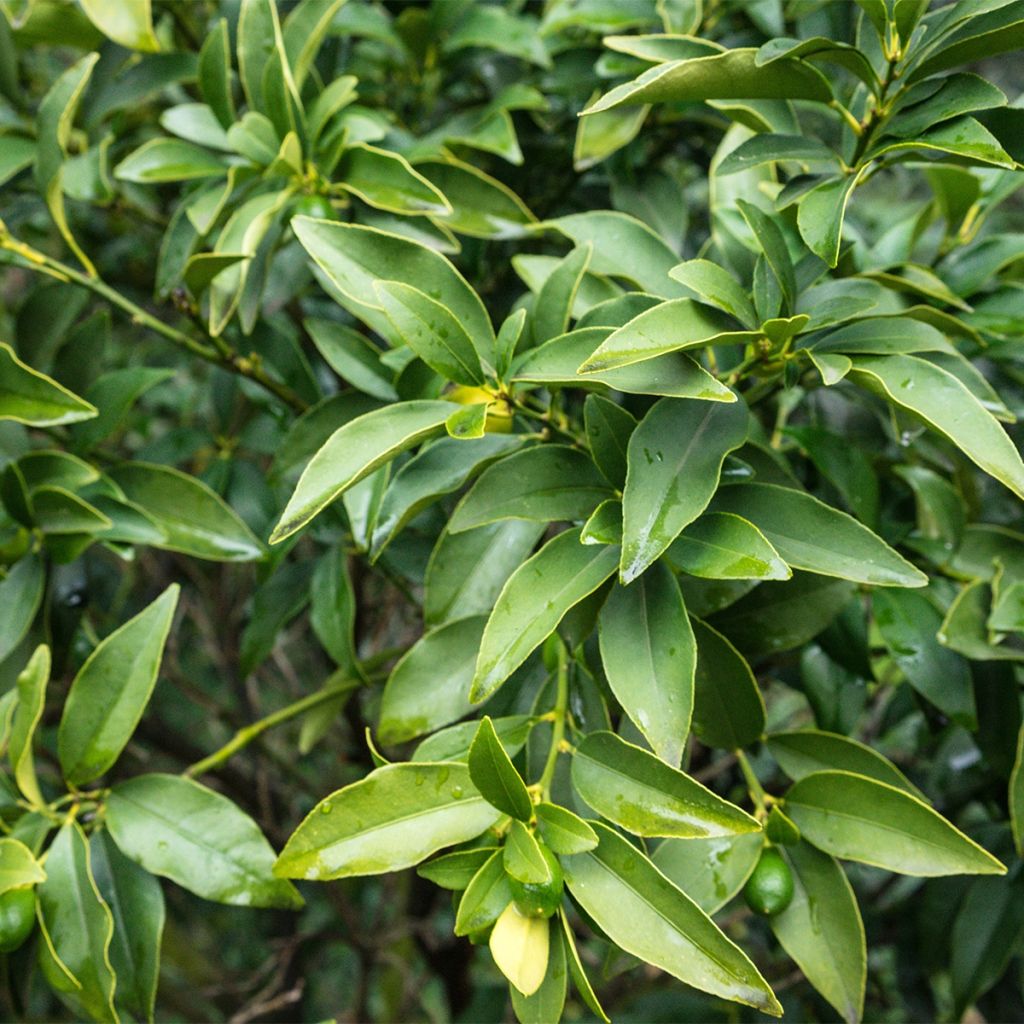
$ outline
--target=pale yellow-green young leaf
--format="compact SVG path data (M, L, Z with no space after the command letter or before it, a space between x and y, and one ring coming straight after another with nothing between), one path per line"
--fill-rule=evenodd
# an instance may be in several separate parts
M525 996L533 994L540 987L546 972L549 953L549 924L547 918L522 915L514 903L510 903L496 921L489 940L490 950L495 963L513 986Z
M156 52L161 48L153 30L151 6L150 0L81 0L82 7L93 24L110 39L126 48L147 52Z

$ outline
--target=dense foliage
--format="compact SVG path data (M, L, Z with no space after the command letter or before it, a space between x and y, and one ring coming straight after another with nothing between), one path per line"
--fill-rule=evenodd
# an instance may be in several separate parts
M604 0L377 2L358 0L0 0L0 841L0 986L5 1020L506 1020L820 1020L1024 1019L1024 751L1019 664L1024 660L1024 472L1013 423L1024 410L1023 82L1024 0Z

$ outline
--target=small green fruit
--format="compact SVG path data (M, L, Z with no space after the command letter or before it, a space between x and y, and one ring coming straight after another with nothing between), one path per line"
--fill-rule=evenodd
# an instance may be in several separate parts
M514 901L521 913L528 916L551 917L561 905L564 888L564 875L555 855L542 843L538 843L551 872L551 881L544 883L525 883L509 876L509 882Z
M743 890L744 897L749 907L757 913L768 916L780 913L790 904L794 893L794 882L790 868L779 852L775 848L767 847L763 851L757 864Z
M27 938L33 929L35 922L35 910L36 896L33 888L22 888L8 891L0 895L0 953L9 953L19 948Z
M324 195L308 195L300 199L296 205L294 214L323 219L336 220L336 212L329 200Z

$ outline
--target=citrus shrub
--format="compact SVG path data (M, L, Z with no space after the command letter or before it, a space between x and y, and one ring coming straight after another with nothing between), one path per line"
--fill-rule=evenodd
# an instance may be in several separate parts
M1015 53L1024 47L1023 0L802 2L719 0L550 0L546 3L4 0L0 4L0 583L0 944L8 1019L504 1020L601 1019L957 1019L972 1005L991 1019L1015 1019L1024 1006L1016 960L1024 946L1024 737L1018 664L1024 659L1024 471L1013 426L1022 408L1024 110Z

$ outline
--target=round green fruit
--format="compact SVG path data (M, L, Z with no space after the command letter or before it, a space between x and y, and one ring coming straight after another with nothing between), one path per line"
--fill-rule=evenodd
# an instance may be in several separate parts
M332 220L336 219L336 211L325 195L306 195L297 202L295 209L295 215L299 215Z
M8 891L0 895L0 953L9 953L19 948L27 938L33 929L35 922L35 910L36 896L33 888L22 888Z
M794 882L790 868L779 852L775 848L767 847L763 851L754 869L743 890L744 897L749 907L758 914L769 916L780 913L790 904L794 893Z
M546 883L526 883L510 877L509 882L513 898L520 912L528 916L551 917L561 906L564 888L564 879L561 867L553 853L544 844L538 844L551 872L551 880Z

